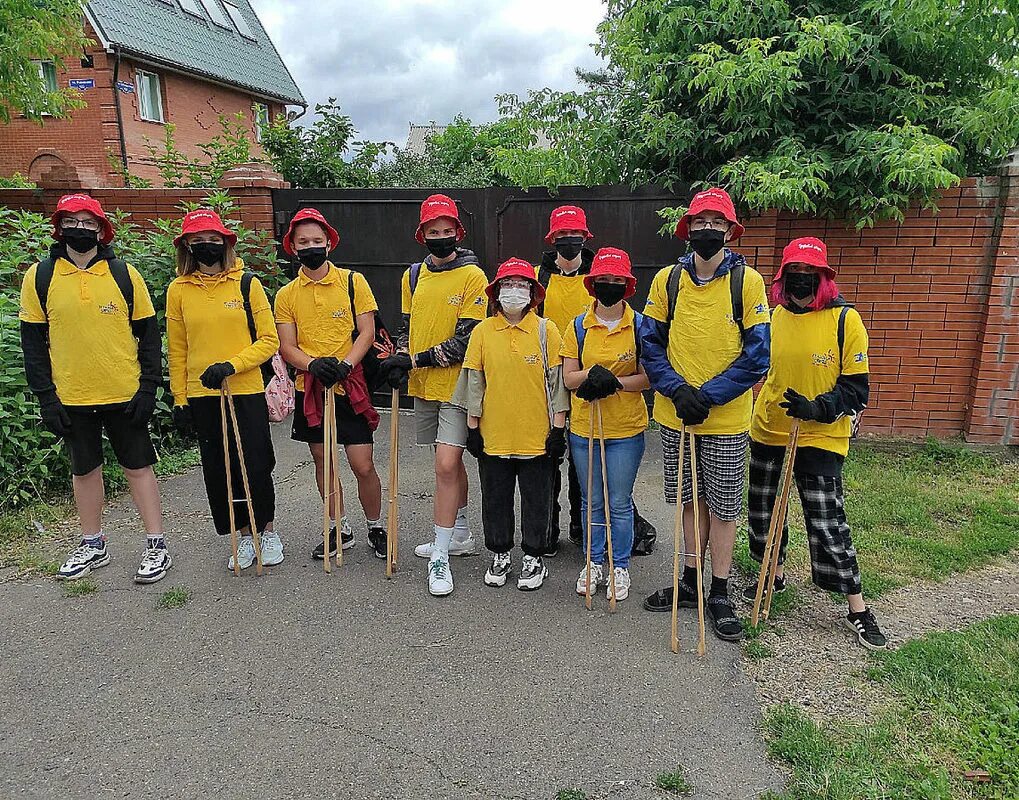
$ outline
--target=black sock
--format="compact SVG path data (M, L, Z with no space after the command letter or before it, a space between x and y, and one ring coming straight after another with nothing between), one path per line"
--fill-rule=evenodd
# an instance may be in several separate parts
M728 594L728 577L718 577L713 575L711 581L709 596L714 597L722 596L727 598Z
M697 572L696 567L685 565L682 578L682 582L688 586L696 590L697 582Z
M863 618L867 611L866 606L865 609L859 612L848 611L848 617L851 621L855 621L857 619Z

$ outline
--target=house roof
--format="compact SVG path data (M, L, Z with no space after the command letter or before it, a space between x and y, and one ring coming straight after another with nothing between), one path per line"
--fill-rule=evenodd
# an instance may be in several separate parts
M118 47L125 53L220 82L245 88L257 95L297 105L306 105L306 101L248 0L178 0L87 0L87 14L105 48ZM231 18L235 12L241 14L239 23Z

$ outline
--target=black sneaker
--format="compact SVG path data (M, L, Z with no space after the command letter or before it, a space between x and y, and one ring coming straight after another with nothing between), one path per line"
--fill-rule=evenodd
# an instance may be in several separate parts
M662 612L671 612L673 597L673 588L669 586L650 595L643 600L643 606L647 611ZM696 589L680 581L679 588L678 606L684 608L693 608L697 606L697 600Z
M544 580L548 575L548 571L541 558L528 555L524 555L522 562L521 570L517 582L517 589L524 591L531 591L539 589L542 585Z
M742 595L743 599L752 603L756 601L757 582L755 581L744 588ZM784 577L780 578L776 577L773 588L774 595L779 595L786 591L787 587Z
M728 596L718 595L707 598L707 610L712 620L714 632L718 638L727 641L738 641L742 639L744 634L743 627L739 620L735 615L733 608Z
M859 644L869 650L878 651L887 650L887 639L881 631L871 610L867 607L863 612L849 613L843 621L844 625L856 634Z
M487 571L484 577L484 583L489 586L496 587L500 587L505 585L511 572L511 561L510 554L508 553L495 554Z
M569 528L569 537L570 541L579 547L583 547L583 526L579 523L571 522Z
M368 531L368 540L371 548L376 558L383 559L387 558L387 531L381 527L371 527Z
M545 557L554 557L558 554L560 546L560 540L557 532L555 539L548 543L546 546L544 554Z
M331 528L329 536L329 552L328 556L331 560L336 554L336 530L335 526ZM323 540L320 538L312 553L313 558L319 560L323 559L325 549Z

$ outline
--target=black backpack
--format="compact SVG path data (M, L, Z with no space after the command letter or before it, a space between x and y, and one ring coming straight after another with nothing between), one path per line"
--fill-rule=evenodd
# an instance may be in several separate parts
M381 372L380 361L394 352L395 347L380 312L376 308L374 312L375 334L375 340L361 361L367 387L370 394L381 390L386 383L386 376ZM356 317L354 279L355 271L348 268L348 291L352 324L352 340L356 340L359 334L357 327ZM416 279L412 276L413 283L416 284Z
M248 331L253 344L257 339L257 332L250 300L250 294L251 282L255 275L247 270L242 273L240 286L244 310L246 314ZM271 358L260 365L264 386L268 386L275 374Z

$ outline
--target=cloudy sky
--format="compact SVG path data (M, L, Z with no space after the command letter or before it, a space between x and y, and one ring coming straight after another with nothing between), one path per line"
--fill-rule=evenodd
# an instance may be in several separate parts
M251 0L311 107L334 95L363 136L404 144L409 123L447 122L459 112L478 122L490 122L498 116L494 96L506 92L524 95L531 87L574 88L574 67L594 67L599 62L590 45L596 40L595 29L605 11L601 0L389 0Z

